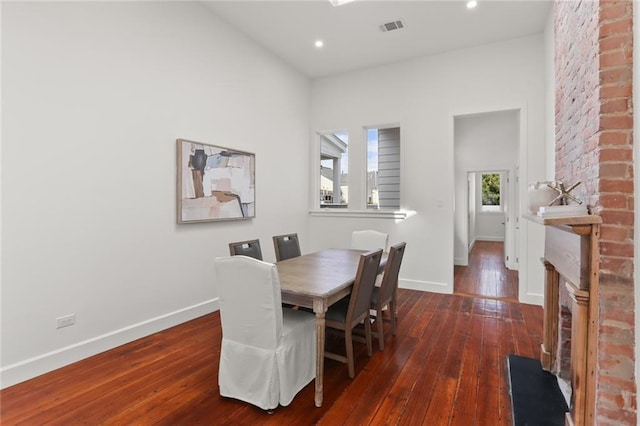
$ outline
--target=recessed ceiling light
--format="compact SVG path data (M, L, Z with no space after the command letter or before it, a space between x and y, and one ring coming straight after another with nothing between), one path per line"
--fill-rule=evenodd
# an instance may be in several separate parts
M337 7L351 2L356 0L329 0L330 3L335 7Z
M475 0L471 0L467 2L466 6L470 9L475 8L478 4L479 3Z
M322 40L318 40L314 42L315 46L315 47L319 48L323 47L324 44Z

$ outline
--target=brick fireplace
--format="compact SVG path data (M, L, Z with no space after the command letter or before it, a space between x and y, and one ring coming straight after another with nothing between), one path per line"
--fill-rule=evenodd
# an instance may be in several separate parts
M586 403L592 407L593 418L586 419L588 424L636 425L637 410L634 365L635 367L634 259L633 108L632 101L633 1L555 1L554 9L555 81L556 85L555 102L556 165L555 179L569 185L581 181L575 195L587 203L592 213L601 217L600 234L595 252L599 260L598 289L589 296L597 313L593 326L594 398ZM557 313L571 311L571 328L576 326L576 305L562 309L558 300ZM568 342L561 336L556 335L554 350ZM559 281L555 287L559 290L567 286Z
M598 250L601 219L598 215L573 217L549 218L543 219L534 217L530 219L545 225L545 252L543 261L546 269L545 280L545 295L543 337L541 348L541 362L543 369L555 374L565 394L570 411L566 417L566 425L585 425L594 424L596 385L597 342L599 270L599 255Z

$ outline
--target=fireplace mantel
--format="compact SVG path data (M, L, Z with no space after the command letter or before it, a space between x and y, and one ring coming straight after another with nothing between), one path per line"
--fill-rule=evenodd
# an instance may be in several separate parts
M602 223L602 218L597 215L567 216L553 217L541 217L534 215L524 215L525 218L545 226L568 226L582 231L583 229L590 228L594 225ZM583 232L575 232L581 234Z
M571 381L572 393L569 412L565 420L566 425L594 425L596 352L597 348L599 265L599 240L601 216L593 215L543 218L531 215L524 215L526 219L545 226L545 254L542 260L545 266L544 325L541 349L541 363L544 369L555 374L554 367L556 363L560 322L560 278L562 277L570 299L572 316L571 327Z

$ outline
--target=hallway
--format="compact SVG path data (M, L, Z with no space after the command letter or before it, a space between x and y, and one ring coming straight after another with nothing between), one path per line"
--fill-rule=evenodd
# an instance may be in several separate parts
M458 295L464 295L509 301L518 301L518 271L507 269L504 264L503 254L504 242L482 241L477 241L470 253L468 266L454 266L454 293Z

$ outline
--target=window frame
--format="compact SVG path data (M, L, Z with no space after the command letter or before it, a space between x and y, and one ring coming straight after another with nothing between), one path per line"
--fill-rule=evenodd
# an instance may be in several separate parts
M389 211L400 210L402 197L401 185L402 173L402 136L401 125L397 123L390 124L369 126L364 126L364 154L365 158L364 165L364 184L363 188L364 194L364 208L368 210ZM379 154L380 144L379 139L380 131L391 130L397 129L398 134L397 139L397 147L398 163L397 167L392 167L387 170L392 171L397 170L397 183L380 183L380 152ZM390 194L397 192L397 205L380 207L380 198L378 198L378 204L370 206L368 203L369 191L369 178L369 131L376 130L378 135L377 137L378 151L376 155L377 157L376 171L378 172L377 178L378 196L382 193ZM397 185L397 191L392 190L380 191L380 187L385 185L390 186ZM396 176L387 176L387 178L392 178ZM385 154L389 156L394 154ZM385 162L389 164L393 162ZM391 147L393 150L395 147Z
M367 129L382 129L398 127L402 127L400 123L392 123L392 124L365 126L360 127L355 131L344 128L337 127L332 130L313 130L312 135L312 155L310 155L310 168L311 178L310 205L309 214L313 217L339 217L362 218L376 218L402 220L409 216L409 212L405 211L400 208L395 209L383 208L367 208L366 201L366 183L367 173L361 173L353 174L351 166L355 165L367 170ZM321 183L321 173L318 173L318 158L321 154L323 135L346 133L350 136L347 143L348 161L347 172L349 176L347 188L350 193L352 186L360 190L362 200L356 200L358 207L350 196L346 208L332 208L320 203ZM403 163L402 150L400 150L400 171ZM358 130L362 130L362 134L358 135ZM362 188L356 187L361 184ZM358 147L360 143L364 144Z
M502 171L479 171L480 176L479 183L479 193L481 194L477 208L478 213L501 213L505 212L504 195L505 191L506 179L506 173ZM493 174L498 174L500 181L500 205L483 205L482 187L482 183L484 175L490 175Z
M322 163L322 150L323 138L329 139L328 135L336 138L345 145L345 149L341 156L341 157L346 154L347 165L346 163L347 177L350 175L348 171L349 167L349 136L350 132L347 130L338 130L332 131L317 132L317 149L314 150L315 154L312 159L316 165L311 169L317 171L317 161L319 156ZM346 203L330 203L324 204L320 201L322 189L322 174L321 172L316 175L317 184L315 186L316 201L317 203L316 207L320 209L349 209L349 202L348 191L349 187L347 178L347 199ZM346 142L338 136L336 136L342 134L346 134ZM342 174L342 157L340 160L340 174ZM332 195L335 199L335 194Z

